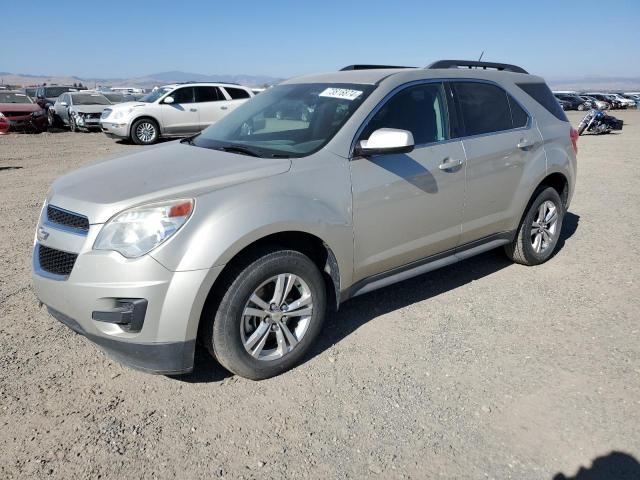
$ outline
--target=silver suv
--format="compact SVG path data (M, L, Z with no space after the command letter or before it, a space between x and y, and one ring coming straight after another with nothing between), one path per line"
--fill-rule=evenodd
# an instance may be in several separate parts
M104 133L110 137L130 140L141 145L154 144L160 137L182 137L194 134L215 123L254 95L250 88L233 84L211 83L184 83L163 86L134 101L118 104L104 110L100 119L100 124Z
M196 339L229 371L255 380L270 377L295 366L319 337L327 308L336 309L347 299L502 246L511 260L528 266L547 262L557 247L564 216L575 187L577 136L545 82L514 65L440 60L426 69L352 66L343 71L293 79L265 91L198 135L89 166L57 179L46 199L37 229L33 257L33 279L37 296L55 318L90 339L120 361L148 372L173 374L192 370ZM306 112L305 118L281 113Z

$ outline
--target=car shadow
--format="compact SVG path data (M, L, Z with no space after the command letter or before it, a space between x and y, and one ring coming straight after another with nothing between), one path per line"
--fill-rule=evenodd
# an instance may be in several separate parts
M306 363L338 343L363 325L375 318L406 306L424 301L443 293L460 287L513 265L500 248L457 263L354 298L342 304L337 312L329 311L322 332L315 345L306 356L302 363ZM204 348L197 347L193 373L171 377L189 383L206 383L224 380L232 375L212 358ZM566 242L577 230L580 216L567 211L564 220L558 245L557 253L563 248Z
M567 476L563 473L559 473L554 476L552 480L636 480L640 479L640 463L631 455L627 453L618 451L612 451L607 455L598 457L594 460L589 468L581 467L574 476Z

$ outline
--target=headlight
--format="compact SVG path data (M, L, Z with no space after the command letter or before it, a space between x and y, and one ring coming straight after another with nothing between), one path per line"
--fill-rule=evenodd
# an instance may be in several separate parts
M189 218L194 208L195 201L191 199L182 199L172 201L145 205L126 210L118 214L107 222L99 233L94 245L94 250L114 250L129 258L137 258L147 253L164 242L179 230Z
M39 117L45 114L43 110L39 110L39 111L32 112L32 116L35 117Z
M113 114L113 119L116 120L123 118L125 115L129 115L133 110L133 108L129 108L129 109L125 111L121 110L118 111Z
M3 118L4 116L4 115L1 111L0 113L0 118Z

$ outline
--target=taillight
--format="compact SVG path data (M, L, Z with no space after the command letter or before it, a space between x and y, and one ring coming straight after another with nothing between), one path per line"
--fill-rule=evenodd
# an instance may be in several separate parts
M576 129L572 128L570 130L570 137L572 144L574 150L577 155L578 152L578 148L577 144L579 136L579 135Z

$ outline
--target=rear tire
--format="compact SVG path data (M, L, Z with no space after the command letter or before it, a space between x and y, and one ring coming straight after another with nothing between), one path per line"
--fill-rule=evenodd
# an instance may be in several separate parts
M149 118L143 118L134 122L131 128L130 138L133 142L139 145L150 145L156 143L159 137L159 128L157 122Z
M229 274L226 286L216 310L206 312L201 338L208 351L226 368L237 375L254 380L265 379L289 370L299 363L312 345L321 330L326 308L326 296L324 280L315 264L306 256L296 251L271 249L261 251L247 257Z
M541 187L534 194L526 212L521 222L515 238L511 243L505 246L505 253L513 261L520 264L529 266L542 264L551 258L556 248L560 234L565 211L562 201L557 191L550 187Z

